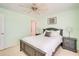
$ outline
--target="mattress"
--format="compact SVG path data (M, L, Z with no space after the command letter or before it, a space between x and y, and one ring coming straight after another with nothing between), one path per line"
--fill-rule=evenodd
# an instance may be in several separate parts
M51 56L52 55L52 51L53 53L57 47L62 41L62 37L61 36L55 37L46 37L42 35L37 35L39 36L31 36L23 38L22 40L28 43L37 48L38 48L43 51L46 52L46 56Z

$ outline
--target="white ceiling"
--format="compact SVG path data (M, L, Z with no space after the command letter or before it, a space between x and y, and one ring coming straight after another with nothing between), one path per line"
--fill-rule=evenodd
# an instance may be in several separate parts
M48 10L53 13L61 12L62 11L70 9L70 8L79 7L79 4L77 3L43 3L43 4L41 3L39 4L42 6L44 4L48 7ZM15 11L17 11L23 13L25 12L25 8L27 12L27 10L26 7L27 9L30 5L31 7L31 3L0 3L0 7L3 8L9 9ZM41 5L41 4L42 4L42 5Z

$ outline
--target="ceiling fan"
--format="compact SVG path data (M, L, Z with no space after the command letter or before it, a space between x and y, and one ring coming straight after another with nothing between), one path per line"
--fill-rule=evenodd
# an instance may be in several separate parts
M20 5L24 8L24 12L34 14L40 14L38 15L46 13L48 10L48 6L46 4L42 3L34 3L30 4L30 2L28 6L26 5L22 5L24 6Z

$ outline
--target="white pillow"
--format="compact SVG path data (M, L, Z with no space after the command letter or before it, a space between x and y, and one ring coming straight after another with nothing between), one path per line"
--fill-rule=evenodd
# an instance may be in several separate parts
M44 37L46 33L47 32L51 32L50 37L55 37L60 36L60 31L58 30L59 31L47 30L44 32Z
M45 37L45 33L49 31L47 30L45 30L43 34Z
M55 37L60 36L60 31L51 31L51 37Z

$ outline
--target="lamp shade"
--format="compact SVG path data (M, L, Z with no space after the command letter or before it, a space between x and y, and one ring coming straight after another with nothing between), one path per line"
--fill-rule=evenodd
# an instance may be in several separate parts
M66 30L68 32L69 36L69 38L72 31L73 31L72 27L67 27Z
M68 32L72 32L73 28L72 30L72 27L67 27L66 30Z

